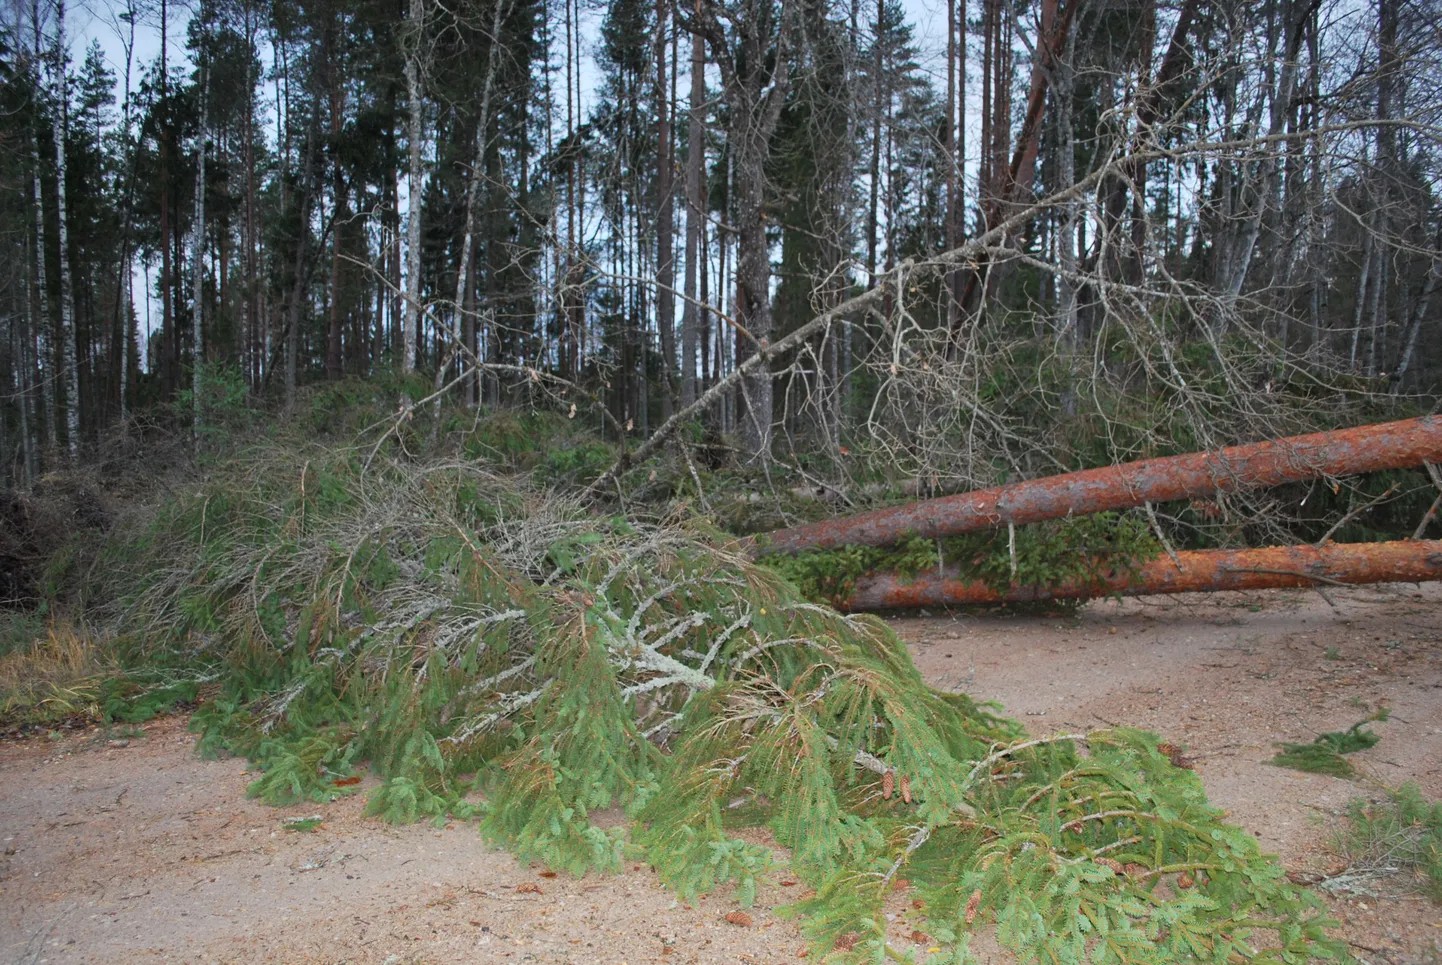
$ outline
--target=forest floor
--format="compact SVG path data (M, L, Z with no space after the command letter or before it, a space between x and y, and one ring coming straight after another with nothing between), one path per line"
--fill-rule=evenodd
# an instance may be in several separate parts
M778 963L796 960L805 947L795 924L772 913L801 887L780 871L762 888L749 926L724 920L736 907L724 894L680 904L639 864L611 877L550 878L485 845L467 825L391 827L362 816L363 796L275 810L245 799L245 762L199 760L184 719L172 716L133 732L95 730L0 744L0 965L15 963L435 963ZM1328 589L1331 605L1317 593L1297 591L1095 602L1069 617L941 615L893 620L933 684L998 701L1035 734L1127 724L1148 728L1184 748L1215 802L1299 877L1337 869L1328 847L1348 800L1412 779L1431 797L1442 797L1442 586ZM1326 897L1355 956L1369 965L1436 962L1442 940L1442 908L1384 881L1371 894ZM1384 701L1392 719L1374 726L1381 743L1351 757L1360 772L1354 781L1304 774L1267 765L1276 741L1308 741L1321 731L1346 728ZM893 940L900 949L915 948L905 893L897 893ZM1004 954L982 936L972 945L982 963L1002 965ZM323 822L309 834L285 830L284 819L316 814Z

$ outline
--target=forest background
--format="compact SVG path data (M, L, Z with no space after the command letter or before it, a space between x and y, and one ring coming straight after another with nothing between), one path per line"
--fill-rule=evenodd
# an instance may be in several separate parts
M349 376L420 373L399 397L406 406L436 388L463 405L550 407L587 425L610 446L651 452L683 426L711 457L764 468L853 502L887 486L929 492L1430 409L1442 350L1437 333L1439 12L1430 2L962 2L948 4L939 69L927 70L902 5L749 0L689 4L513 0L459 4L207 2L186 10L185 57L173 55L175 10L134 0L89 15L113 21L125 63L115 70L96 43L72 57L63 5L12 2L5 14L0 229L9 251L0 285L0 482L24 485L66 460L97 458L119 426L175 437L203 433L207 414L251 399L291 408L299 385ZM582 96L582 23L602 18ZM135 56L157 28L163 39L153 63Z

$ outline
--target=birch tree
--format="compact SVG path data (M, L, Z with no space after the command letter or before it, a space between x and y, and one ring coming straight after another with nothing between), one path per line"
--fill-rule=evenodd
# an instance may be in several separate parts
M66 195L66 124L68 113L67 49L65 43L65 0L57 0L53 66L57 100L53 116L53 134L56 156L57 233L59 249L61 314L59 331L66 395L67 448L72 462L78 461L80 440L80 393L76 351L75 308L69 246Z
M421 310L421 241L424 170L423 161L424 90L422 75L422 63L425 41L425 0L410 0L406 34L407 53L405 63L405 74L409 112L407 129L409 162L405 312L403 327L402 371L408 374L416 368Z

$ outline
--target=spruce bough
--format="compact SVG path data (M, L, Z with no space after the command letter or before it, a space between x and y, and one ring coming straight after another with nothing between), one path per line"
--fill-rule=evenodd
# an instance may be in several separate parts
M524 859L576 874L619 868L624 848L635 848L682 897L728 888L745 905L779 856L736 835L737 827L764 825L815 894L794 905L818 960L860 962L916 955L888 941L884 903L898 876L912 882L920 926L943 950L930 960L968 962L968 933L989 923L1022 960L1062 963L1285 962L1341 956L1316 897L1292 885L1252 839L1208 804L1197 776L1172 764L1154 735L1126 728L1037 739L971 698L928 688L900 640L879 620L814 605L780 575L726 551L727 538L702 524L600 518L575 501L469 462L370 465L352 452L278 447L245 453L198 492L180 498L111 541L105 566L111 623L146 664L213 668L225 683L194 717L205 751L243 753L265 770L251 793L278 803L342 794L360 761L384 779L366 809L392 820L477 818L482 833ZM616 806L628 811L630 828L599 829L589 815Z

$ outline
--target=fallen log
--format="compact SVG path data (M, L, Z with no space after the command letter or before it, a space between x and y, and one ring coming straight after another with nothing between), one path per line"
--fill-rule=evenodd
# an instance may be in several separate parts
M1132 572L1116 572L1092 582L1070 581L1052 586L1014 584L1005 589L959 579L954 566L906 579L891 573L876 573L860 578L851 597L837 606L846 612L1042 601L1054 599L1084 599L1109 595L1133 596L1176 593L1442 580L1442 541L1407 540L1397 542L1287 546L1260 549L1185 551L1152 559Z
M1351 475L1442 461L1442 415L1284 438L1212 451L1152 459L1048 477L907 504L775 531L760 537L751 550L756 555L894 544L910 537L939 538L984 530L1006 524L1022 524L1228 492L1262 488L1318 477Z

